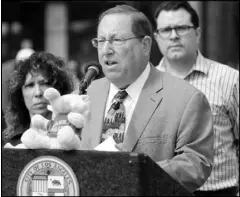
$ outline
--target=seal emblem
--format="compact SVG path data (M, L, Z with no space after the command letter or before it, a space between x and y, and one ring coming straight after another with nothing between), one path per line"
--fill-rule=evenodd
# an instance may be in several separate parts
M77 179L73 171L69 165L65 162L58 158L53 156L41 156L34 159L25 166L20 175L18 179L17 188L17 196L79 196L79 187Z

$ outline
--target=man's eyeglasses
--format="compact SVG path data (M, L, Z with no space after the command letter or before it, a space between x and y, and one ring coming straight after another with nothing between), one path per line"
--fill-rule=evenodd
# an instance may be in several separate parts
M92 39L92 43L93 47L98 48L102 48L107 40L111 45L116 46L120 46L124 44L125 44L126 41L132 39L141 38L145 36L138 36L136 37L132 37L124 39L116 38L112 38L108 40L106 39L102 39L94 38Z
M161 28L156 31L161 37L165 39L170 37L172 33L172 30L176 30L174 31L176 32L178 36L182 36L188 33L191 28L195 28L194 26L182 25L184 26L169 27L165 28Z

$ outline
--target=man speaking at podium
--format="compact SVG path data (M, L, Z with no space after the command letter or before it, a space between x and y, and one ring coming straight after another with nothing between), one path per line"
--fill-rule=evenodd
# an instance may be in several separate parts
M212 118L209 104L204 94L185 81L169 75L157 70L149 61L152 42L152 28L150 22L144 14L129 6L125 5L120 5L106 11L100 15L97 32L97 38L92 39L93 46L97 48L99 61L105 77L94 81L90 85L87 83L80 84L80 87L85 87L91 102L91 115L90 119L83 128L81 138L81 148L87 150L103 150L103 144L108 145L105 151L112 151L115 146L122 151L143 153L149 156L164 170L173 178L191 192L202 186L209 176L211 172L213 160L213 139ZM78 93L85 93L85 90L80 89Z
M91 150L110 139L114 139L114 143L118 144L118 149L126 151L144 153L148 155L162 167L162 168L191 192L202 186L209 176L211 172L213 157L213 139L212 120L210 107L206 98L201 92L183 80L171 76L157 70L149 61L152 42L152 30L150 22L144 14L129 6L125 5L120 5L106 11L100 15L97 32L97 38L92 39L92 44L98 51L98 56L105 78L95 80L87 89L87 93L90 97L92 107L91 112L91 118L88 124L83 128L82 135L82 148Z

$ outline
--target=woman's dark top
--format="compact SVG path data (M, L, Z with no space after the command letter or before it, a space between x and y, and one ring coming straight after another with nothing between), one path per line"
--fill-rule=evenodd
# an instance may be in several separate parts
M18 133L20 134L16 134L16 135L11 137L8 141L7 143L9 143L13 145L14 146L15 146L22 143L21 140L22 134L24 133Z
M21 140L22 135L29 127L29 125L24 127L23 126L19 127L15 132L8 137L8 139L2 142L2 146L3 146L8 143L9 143L14 146L15 146L22 143Z

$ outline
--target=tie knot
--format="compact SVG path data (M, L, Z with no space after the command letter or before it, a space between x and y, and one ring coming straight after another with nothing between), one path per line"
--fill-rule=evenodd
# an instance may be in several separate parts
M118 93L113 97L116 99L124 100L127 96L128 94L125 90L122 90L118 91Z
M123 91L118 91L118 92L114 97L114 101L112 105L112 107L114 110L118 110L120 106L120 105L126 97L128 94L125 90L121 90Z

